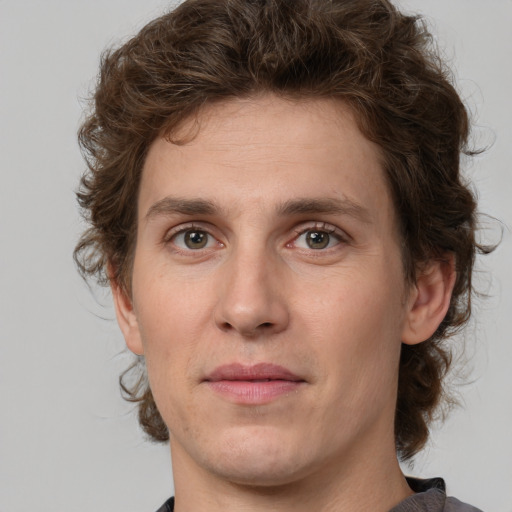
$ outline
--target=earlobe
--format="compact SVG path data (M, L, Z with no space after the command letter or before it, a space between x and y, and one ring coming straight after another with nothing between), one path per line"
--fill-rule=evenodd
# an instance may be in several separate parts
M111 279L110 284L113 297L117 320L124 337L127 346L129 350L138 355L142 355L144 351L137 319L133 306L132 300L127 294L124 288L116 281Z
M450 253L437 260L433 260L419 270L414 288L411 292L409 307L402 335L402 342L411 345L420 343L431 337L443 320L449 308L456 276L454 255Z

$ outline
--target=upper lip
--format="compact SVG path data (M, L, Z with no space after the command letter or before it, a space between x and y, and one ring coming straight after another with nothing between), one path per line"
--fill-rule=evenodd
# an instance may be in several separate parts
M260 363L252 365L246 365L237 363L230 364L219 366L206 376L205 380L212 382L225 380L234 381L279 380L294 381L299 382L304 380L289 370L279 365L268 363Z

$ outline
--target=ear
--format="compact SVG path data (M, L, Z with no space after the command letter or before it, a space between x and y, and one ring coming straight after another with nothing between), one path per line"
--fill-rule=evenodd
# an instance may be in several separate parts
M432 260L418 271L415 285L410 293L409 306L402 334L402 342L411 345L419 343L426 340L432 336L444 318L449 308L456 276L454 255L450 253L437 260Z
M125 288L114 279L110 278L110 285L113 297L117 320L124 337L127 346L134 354L143 355L144 351L138 323L131 299L126 292ZM108 272L111 276L115 274Z

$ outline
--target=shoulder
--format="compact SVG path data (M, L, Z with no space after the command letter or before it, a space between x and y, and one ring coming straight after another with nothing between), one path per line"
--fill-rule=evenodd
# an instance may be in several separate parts
M164 503L156 512L173 512L174 508L174 497L172 497Z
M457 499L452 497L448 497L445 502L445 506L443 512L482 512L481 510L468 504L462 502Z
M464 503L455 498L446 496L445 483L441 478L437 478L426 480L411 478L407 478L408 483L415 494L404 500L389 512L482 512L482 511L470 505Z

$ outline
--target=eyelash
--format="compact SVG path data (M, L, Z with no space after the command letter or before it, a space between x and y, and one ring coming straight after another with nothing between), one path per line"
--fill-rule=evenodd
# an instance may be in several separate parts
M195 253L202 253L206 250L210 250L213 248L199 248L196 250L189 248L187 249L179 246L174 242L177 237L188 232L194 232L194 231L206 234L206 237L213 238L221 248L225 245L216 238L206 227L195 224L189 224L187 225L181 225L178 227L167 232L163 240L164 245L172 244L175 252L189 255Z
M294 230L295 235L291 241L284 244L288 248L292 248L300 237L309 232L315 232L324 233L330 236L334 236L338 241L334 247L318 248L319 249L307 248L302 248L298 247L299 250L306 251L324 252L333 248L340 244L348 243L350 238L346 233L333 225L323 222L315 222L305 228L304 225ZM172 244L174 251L185 254L198 253L203 253L203 250L211 250L211 247L193 249L189 248L187 249L179 246L173 242L178 236L186 233L195 231L203 233L208 237L213 238L220 248L225 246L205 226L194 224L188 224L179 226L167 232L163 240L164 245Z
M334 236L338 241L334 247L320 248L316 249L310 248L305 248L301 250L314 251L326 251L335 247L340 244L347 243L350 241L350 237L343 231L333 225L323 222L314 222L312 225L295 230L296 235L292 241L286 244L290 248L299 238L309 232L315 232L324 233L330 236L334 235Z

